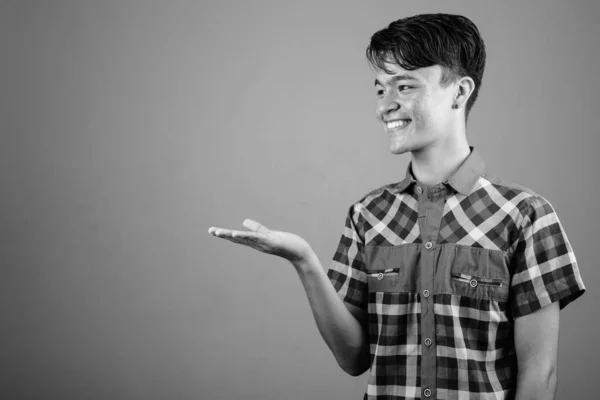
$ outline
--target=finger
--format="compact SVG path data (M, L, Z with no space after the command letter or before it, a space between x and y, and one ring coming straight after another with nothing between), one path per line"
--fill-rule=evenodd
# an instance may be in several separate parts
M251 243L251 242L245 239L229 237L221 237L224 239L237 244L248 245Z
M232 230L221 228L215 228L208 231L214 236L222 238L238 238L246 240L257 241L264 238L264 234L259 234L255 232L242 231Z
M208 229L208 233L212 235L215 235L215 231L219 228L215 227L211 227Z
M244 245L251 248L262 251L262 246L258 243L252 240L247 239L239 238L224 237L223 239L227 240L234 243Z
M243 223L244 226L254 232L268 231L268 228L256 221L250 219L246 219Z
M236 238L244 239L247 240L258 241L266 239L265 235L263 233L259 233L250 231L232 231L231 237Z
M220 238L229 240L233 239L237 240L240 238L234 238L234 233L237 231L234 231L226 229L213 227L214 228L209 230L209 231L212 235Z
M209 230L210 233L215 236L220 237L229 237L232 235L233 231L228 229L213 227L212 230Z

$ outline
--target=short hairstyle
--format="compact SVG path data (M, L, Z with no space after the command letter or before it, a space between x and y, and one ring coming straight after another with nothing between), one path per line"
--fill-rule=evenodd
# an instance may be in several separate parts
M482 82L486 56L485 45L477 27L473 22L464 16L438 13L439 14L422 14L400 19L389 24L389 26L373 34L369 45L366 50L366 56L371 66L376 70L391 73L385 66L385 62L395 64L406 70L410 70L437 65L442 67L443 72L440 84L445 86L463 76L470 76L476 85L466 105L466 119L477 98Z

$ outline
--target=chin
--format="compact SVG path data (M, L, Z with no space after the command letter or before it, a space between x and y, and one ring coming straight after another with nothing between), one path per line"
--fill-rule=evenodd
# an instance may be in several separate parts
M409 153L420 152L428 147L432 142L425 140L422 138L416 139L418 138L411 138L414 140L409 140L399 143L390 142L389 147L390 152L394 154L400 154Z
M392 144L389 148L390 152L393 154L403 154L410 151L412 151L403 146L398 147L396 146L392 146Z
M414 144L410 138L405 137L401 138L395 138L391 137L389 143L389 151L393 154L403 154L409 152L413 150Z

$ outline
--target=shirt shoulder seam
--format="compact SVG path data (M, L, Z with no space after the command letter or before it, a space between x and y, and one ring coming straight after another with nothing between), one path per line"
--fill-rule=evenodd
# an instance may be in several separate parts
M398 184L397 182L395 183L388 183L370 191L364 195L358 200L353 203L354 206L359 205L357 204L365 205L366 200L370 198L374 198L380 195L385 191L387 190L391 193L393 193L393 191Z
M482 177L490 182L495 185L502 186L512 189L517 189L522 191L530 195L535 198L544 198L540 194L528 187L515 182L508 181L495 175L488 173L484 173L486 174L482 174Z

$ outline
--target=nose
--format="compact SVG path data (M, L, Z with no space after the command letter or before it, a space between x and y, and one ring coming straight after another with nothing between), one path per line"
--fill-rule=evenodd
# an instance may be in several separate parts
M398 101L391 95L387 95L380 99L377 110L379 115L383 116L391 112L396 111L400 109L400 105Z

